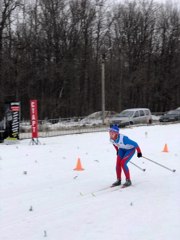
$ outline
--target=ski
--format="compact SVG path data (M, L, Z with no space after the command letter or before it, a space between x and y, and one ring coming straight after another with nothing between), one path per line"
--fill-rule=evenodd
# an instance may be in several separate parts
M120 187L118 186L112 186L114 187L111 186L107 188L99 191L92 192L91 195L95 197L96 197L97 193L98 195L101 194L99 195L103 194L108 193L115 191L120 190Z
M127 186L126 185L122 185L121 188L124 189L122 188L134 187L136 185L132 184ZM136 184L137 186L137 183Z
M124 189L122 188L127 188L133 185L125 186L124 185L120 188Z
M108 187L101 188L97 190L85 193L80 192L80 195L83 196L89 196L87 195L96 196L98 194L102 193L106 193L115 191L120 190L124 188L126 188L134 186L135 185L130 184L132 185L127 186L121 185L122 186L118 185L120 186L114 186L110 185L112 186L106 186Z
M102 188L88 193L84 193L80 192L80 195L83 196L91 195L94 196L98 193L103 192L105 192L109 190L116 190L117 189L118 190L120 188L117 188L121 186L109 186Z

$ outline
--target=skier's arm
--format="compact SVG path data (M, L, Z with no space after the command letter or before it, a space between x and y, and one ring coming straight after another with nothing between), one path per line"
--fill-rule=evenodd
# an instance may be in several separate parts
M117 153L118 156L118 147L115 145L113 140L111 138L110 141L113 145Z
M138 144L136 144L138 143L132 140L127 137L124 137L124 142L125 146L127 144L134 146L137 151L138 154L137 155L138 157L142 157L141 149L140 148Z
M113 144L113 145L115 148L118 156L118 147L117 146Z

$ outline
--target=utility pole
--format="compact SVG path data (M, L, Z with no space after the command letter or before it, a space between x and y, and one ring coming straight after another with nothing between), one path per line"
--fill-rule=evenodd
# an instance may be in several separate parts
M105 54L102 54L101 69L101 89L102 93L101 91L102 97L102 124L106 123L105 122Z

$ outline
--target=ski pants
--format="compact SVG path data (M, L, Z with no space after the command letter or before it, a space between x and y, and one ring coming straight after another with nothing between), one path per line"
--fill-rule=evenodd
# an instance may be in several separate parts
M119 149L117 157L116 167L116 171L117 179L121 179L121 174L123 168L124 175L125 173L126 180L130 180L130 174L129 169L127 165L130 160L133 156L135 152L135 148L133 148L128 150L124 149Z

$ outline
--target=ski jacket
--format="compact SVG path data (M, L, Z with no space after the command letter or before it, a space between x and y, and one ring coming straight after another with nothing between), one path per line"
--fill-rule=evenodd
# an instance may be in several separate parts
M128 150L133 149L133 148L137 150L138 154L139 153L141 152L140 148L136 142L128 138L128 137L121 134L119 134L117 139L115 140L110 139L111 143L113 144L116 149L117 152L119 149Z

